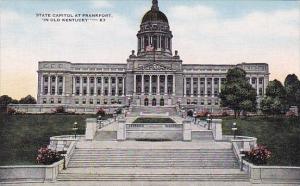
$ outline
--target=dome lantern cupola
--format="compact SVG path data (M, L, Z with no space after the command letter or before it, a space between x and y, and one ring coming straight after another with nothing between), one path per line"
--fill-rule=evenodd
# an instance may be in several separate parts
M158 1L159 0L152 0L152 6L150 10L146 12L142 19L141 23L140 28L137 35L138 41L138 51L137 55L140 56L140 55L144 55L155 52L155 55L163 55L172 56L172 33L170 30L168 20L165 14L159 10Z

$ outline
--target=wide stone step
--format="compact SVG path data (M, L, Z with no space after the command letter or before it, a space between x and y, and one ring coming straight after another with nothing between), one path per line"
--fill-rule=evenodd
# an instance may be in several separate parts
M72 181L70 180L77 181L249 181L247 175L243 174L93 174L71 173L63 174L59 174L57 180L60 181Z

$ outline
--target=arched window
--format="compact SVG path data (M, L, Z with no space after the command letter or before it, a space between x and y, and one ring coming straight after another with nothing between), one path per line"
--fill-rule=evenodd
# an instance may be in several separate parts
M162 97L160 100L160 106L164 106L164 99Z
M150 99L146 98L144 100L144 106L148 106L149 102L149 100Z
M152 100L152 106L156 106L156 99L154 97Z

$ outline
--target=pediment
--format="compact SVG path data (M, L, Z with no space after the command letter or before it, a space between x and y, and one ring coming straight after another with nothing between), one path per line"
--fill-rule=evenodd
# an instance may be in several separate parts
M152 71L172 71L173 69L169 67L167 67L158 63L149 63L138 67L137 70Z

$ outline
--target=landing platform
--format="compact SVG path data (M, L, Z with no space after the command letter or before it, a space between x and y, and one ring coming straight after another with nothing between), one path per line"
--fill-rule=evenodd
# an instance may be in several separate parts
M204 141L193 141L189 142L177 141L152 142L140 141L86 141L82 141L77 143L76 148L95 149L93 148L112 149L231 149L231 143L227 142Z

